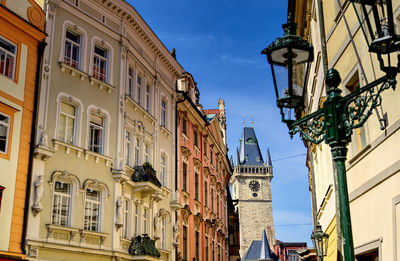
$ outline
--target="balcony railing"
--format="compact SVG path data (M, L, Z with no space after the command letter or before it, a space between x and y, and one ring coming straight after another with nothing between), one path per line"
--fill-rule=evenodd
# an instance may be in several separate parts
M134 167L134 171L132 175L132 181L137 182L149 182L160 188L161 188L161 184L156 175L156 171L154 170L150 164L145 164L142 166L136 166Z
M150 256L159 258L160 257L160 253L156 247L155 246L155 240L153 240L146 234L139 236L132 238L131 244L129 248L129 254L132 255L137 255Z

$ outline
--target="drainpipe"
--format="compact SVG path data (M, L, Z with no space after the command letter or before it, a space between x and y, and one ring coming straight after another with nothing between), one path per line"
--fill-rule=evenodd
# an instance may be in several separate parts
M27 181L25 197L25 203L24 208L25 208L23 220L23 228L21 242L21 249L23 254L26 254L26 242L25 242L27 234L27 229L29 214L30 198L32 177L33 161L33 155L35 147L35 138L37 134L37 116L39 103L39 99L40 79L41 73L42 59L44 52L44 50L47 44L44 40L43 42L39 42L37 52L38 58L36 68L35 90L34 99L34 106L32 114L32 123L30 143L29 154L28 170L27 177Z
M328 70L328 61L326 45L325 28L324 18L323 11L323 5L322 0L317 0L317 4L319 28L320 34L322 59L323 68L324 74L324 79L326 74Z

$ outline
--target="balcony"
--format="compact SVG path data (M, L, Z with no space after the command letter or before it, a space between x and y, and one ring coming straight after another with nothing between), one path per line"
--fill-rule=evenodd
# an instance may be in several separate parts
M157 179L156 172L152 167L150 164L145 163L143 166L135 166L133 169L133 173L131 177L132 183L131 185L134 187L135 192L141 192L142 196L151 195L161 195L161 186L162 186L159 180Z
M133 238L132 239L129 249L129 254L133 256L142 256L139 260L156 260L160 257L160 253L156 247L155 246L155 240L150 239L150 238L147 234L143 234L145 235L135 237Z

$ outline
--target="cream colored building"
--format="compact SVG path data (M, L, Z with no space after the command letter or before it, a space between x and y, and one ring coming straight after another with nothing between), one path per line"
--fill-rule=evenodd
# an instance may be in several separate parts
M348 147L349 150L346 165L353 235L356 259L360 260L368 256L372 260L400 260L400 157L396 150L400 144L400 115L399 104L400 94L398 90L389 89L382 94L382 104L362 127L353 131L352 140ZM306 38L314 47L314 62L311 68L307 91L307 105L306 114L321 108L326 96L326 90L324 84L324 55L321 46L320 13L323 18L326 43L326 59L328 68L334 68L338 70L342 79L340 87L343 95L349 94L355 89L363 86L383 76L376 55L368 52L368 47L351 3L342 0L322 1L322 13L318 6L318 0L297 1L294 13L295 20L298 24L298 33ZM310 185L315 221L319 222L329 236L328 256L323 260L337 260L337 252L341 250L340 225L336 218L337 205L333 164L329 147L324 144L309 146L308 150L309 154L307 164L310 170ZM400 34L400 1L392 0L397 34ZM379 129L382 122L378 118L387 118L387 125L384 130ZM398 62L393 54L393 61Z
M28 230L26 239L28 259L38 260L157 260L153 250L153 255L139 250L145 241L157 248L162 260L173 260L173 229L177 196L174 191L175 155L175 83L184 70L132 6L121 0L47 0L46 5L46 27L48 46L45 52L41 78L40 102L35 152L35 159L33 165ZM137 252L129 251L132 241Z

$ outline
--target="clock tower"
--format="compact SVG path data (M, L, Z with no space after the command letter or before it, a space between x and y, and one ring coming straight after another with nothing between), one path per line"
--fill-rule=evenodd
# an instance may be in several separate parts
M253 127L244 127L240 142L240 146L237 152L233 175L230 180L230 184L232 189L232 199L237 201L236 210L238 211L239 219L240 247L240 257L243 258L251 244L253 240L261 238L265 229L269 243L269 246L273 247L275 239L272 209L271 187L270 183L273 176L271 159L268 149L266 156L266 161L264 162L256 136Z

